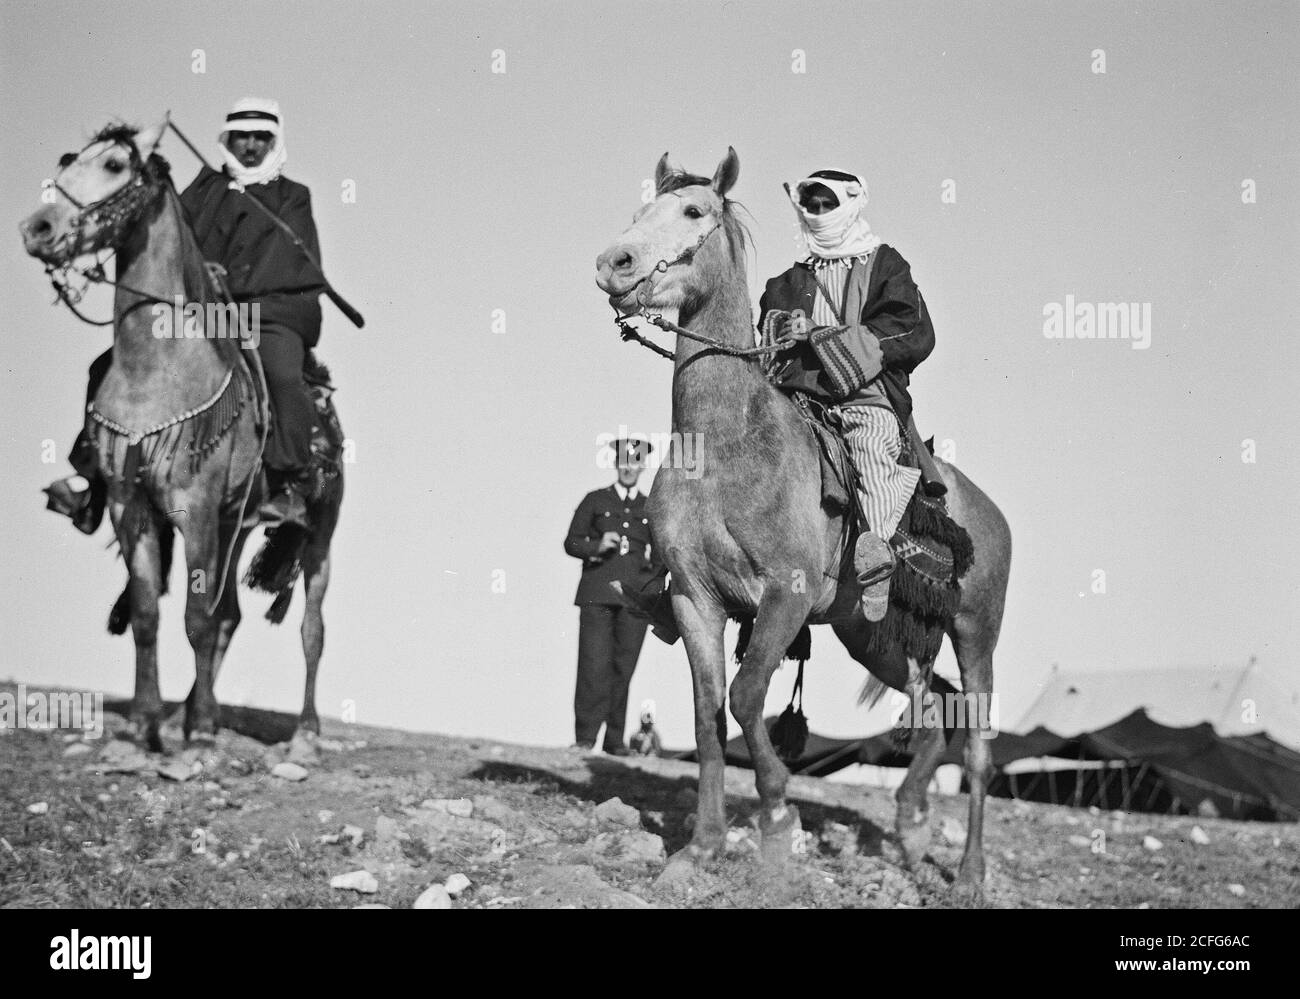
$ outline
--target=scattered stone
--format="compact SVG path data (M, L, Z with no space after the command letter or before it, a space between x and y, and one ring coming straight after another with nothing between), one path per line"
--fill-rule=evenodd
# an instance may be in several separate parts
M941 822L940 834L943 840L951 846L963 846L966 841L967 835L965 826L959 821L949 816Z
M1090 848L1092 841L1086 836L1075 834L1068 837L1069 844L1076 847L1085 848Z
M470 817L474 811L474 804L471 800L464 798L456 799L427 799L421 802L421 808L429 809L464 818Z
M316 738L316 744L317 748L323 751L330 752L342 752L344 749L343 743L338 740L327 738Z
M106 773L137 773L151 768L149 760L144 752L132 742L114 739L106 744L100 755L100 763L96 768Z
M442 885L433 885L428 888L417 898L412 907L414 909L452 909L452 897Z
M594 813L598 822L607 825L631 828L640 828L640 814L638 810L626 804L619 797L614 797L603 802L596 806Z
M376 878L367 870L358 870L331 878L330 885L331 889L350 890L366 894L372 894L378 891L378 884Z
M760 849L760 844L751 828L746 827L742 828L729 828L726 835L725 849L727 853L757 853Z
M858 839L856 831L851 827L845 824L833 821L828 821L822 827L821 838L822 844L830 853L843 856L851 856L856 853L858 845Z
M27 806L28 813L39 816L47 814L49 809L48 803L43 801L35 802Z
M488 796L475 796L472 801L474 814L487 821L499 824L508 824L525 819L517 811L496 798Z
M158 768L158 774L162 777L169 780L182 783L194 776L194 772L189 765L178 761L173 761Z
M613 837L611 842L604 852L607 858L617 860L621 866L638 867L662 864L666 858L664 842L660 836L647 832L636 830Z
M1208 845L1210 842L1210 838L1206 832L1198 825L1192 827L1189 837L1192 842L1198 845Z
M360 827L350 824L346 824L341 831L341 835L349 840L353 846L361 846L365 835L364 830Z
M1148 835L1143 838L1142 844L1145 849L1152 852L1157 851L1163 848L1163 843L1154 836Z
M1227 890L1233 895L1237 897L1244 897L1246 890L1243 884L1236 883L1231 883L1227 885Z
M103 731L106 735L113 736L125 730L130 726L127 718L119 714L105 711L102 716L102 721Z
M318 821L322 824L328 823L330 821L334 818L334 812L326 809L318 810L317 817L318 815Z
M583 908L650 908L646 901L628 892L618 889L602 880L593 868L587 865L526 863L521 865L517 884L533 886L529 895L517 898L503 899L495 904L502 905L518 902L528 909Z
M203 783L203 790L208 793L217 794L223 792L224 788L220 782L213 780L208 780Z
M466 890L471 886L471 881L465 874L457 872L453 874L445 880L443 887L447 894L453 899L457 898Z
M96 797L98 802L102 804L112 803L113 799L112 795L107 793L99 793Z
M62 754L64 758L76 758L89 755L93 752L93 747L85 742L76 742L67 746Z
M271 768L271 776L293 782L305 780L308 776L308 771L303 767L295 763L287 762L280 762Z
M1148 910L1152 907L1150 902L1141 902L1137 907L1137 909L1142 910Z
M358 777L362 779L368 779L371 775L371 768L363 764L359 764L353 766L353 773Z
M1197 805L1197 815L1206 818L1216 818L1220 817L1220 811L1211 799L1205 798Z

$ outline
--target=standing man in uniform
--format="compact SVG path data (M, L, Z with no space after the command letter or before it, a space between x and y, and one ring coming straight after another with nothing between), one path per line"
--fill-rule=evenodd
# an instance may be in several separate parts
M564 544L566 553L584 562L575 601L580 610L579 646L575 701L575 748L592 749L604 724L603 750L612 755L629 755L624 740L628 691L649 621L644 615L624 605L610 583L616 581L628 592L640 592L659 575L659 558L652 546L646 494L636 487L651 446L646 440L624 439L609 443L616 453L617 480L611 486L588 493L576 510Z

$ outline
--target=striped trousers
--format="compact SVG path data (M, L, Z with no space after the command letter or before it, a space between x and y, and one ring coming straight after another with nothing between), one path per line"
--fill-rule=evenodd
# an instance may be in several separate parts
M844 438L861 479L862 504L870 529L886 543L890 540L915 489L921 473L919 469L899 466L897 462L902 448L900 428L893 410L871 405L833 407L831 411L840 421Z

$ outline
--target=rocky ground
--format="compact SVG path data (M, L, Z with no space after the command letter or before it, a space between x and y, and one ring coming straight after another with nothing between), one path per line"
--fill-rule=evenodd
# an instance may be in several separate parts
M797 855L776 870L758 861L752 773L727 771L730 830L727 855L686 876L664 875L666 856L686 844L694 817L696 767L671 760L630 761L557 750L326 723L316 744L265 741L290 734L293 720L265 712L227 711L216 747L186 750L177 732L168 732L168 753L149 754L114 736L123 719L110 713L105 737L91 741L69 732L20 730L0 734L0 907L353 907L432 908L653 907L947 907L965 833L966 797L934 797L934 838L929 858L919 871L907 871L890 836L894 806L887 792L803 778L790 781L804 828ZM1300 832L1292 825L1107 813L990 799L985 842L990 867L985 903L997 907L1279 907L1300 903Z

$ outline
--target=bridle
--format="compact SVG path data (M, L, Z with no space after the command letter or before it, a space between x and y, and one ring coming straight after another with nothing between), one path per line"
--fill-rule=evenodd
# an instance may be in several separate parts
M620 313L617 307L611 305L615 314L613 321L618 328L620 337L624 342L634 341L668 360L675 360L675 353L653 342L638 332L627 320L634 318L641 318L661 329L703 344L709 349L729 356L746 358L779 352L794 344L793 338L782 338L770 344L746 348L733 346L681 326L667 319L661 314L648 312L647 294L656 274L666 273L670 267L690 262L701 249L709 238L723 226L721 218L715 215L717 220L712 228L702 234L697 241L671 260L662 259L634 285L638 308L635 312Z
M147 302L172 305L162 299L108 278L103 267L117 251L126 235L157 196L160 185L146 176L145 164L134 141L127 136L110 141L128 147L132 176L126 184L104 198L90 204L84 204L63 187L56 176L51 183L53 187L77 209L70 221L70 233L65 233L55 247L59 260L45 263L45 271L56 294L55 304L62 302L81 321L94 326L111 326L115 320L97 321L86 316L77 309L90 283L104 284L130 292ZM86 267L77 267L74 261L80 256L97 251L110 246L114 252ZM87 222L97 226L99 247L92 250L83 249ZM77 160L88 148L106 140L95 139L76 154L66 154L60 160L60 173ZM75 289L68 277L73 274L83 279L81 286Z

